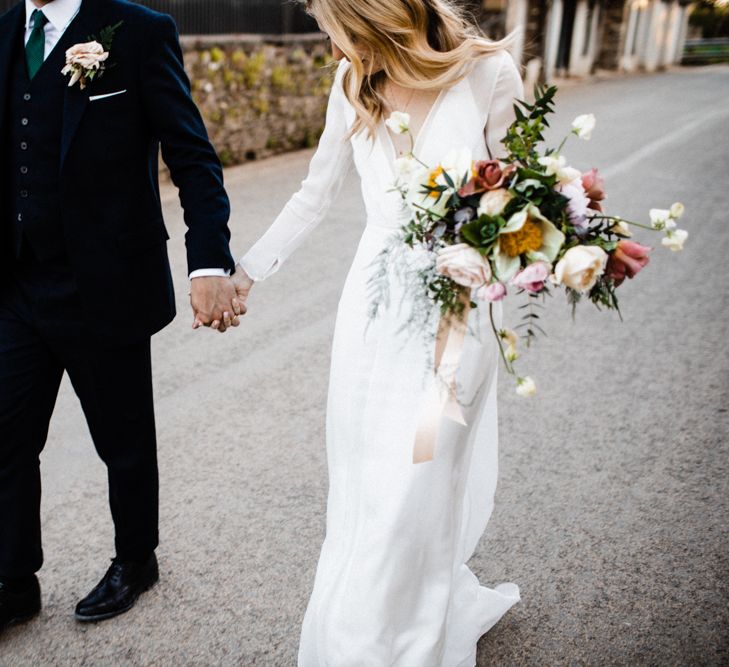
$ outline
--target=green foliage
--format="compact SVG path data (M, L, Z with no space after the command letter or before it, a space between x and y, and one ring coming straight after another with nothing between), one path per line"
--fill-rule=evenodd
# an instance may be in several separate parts
M271 84L275 90L286 91L290 91L293 87L293 81L290 69L284 65L275 65L271 72Z
M510 126L502 142L510 153L525 167L536 166L536 161L539 156L535 146L544 139L542 132L545 127L550 127L544 116L554 111L554 100L557 90L556 85L545 88L536 85L534 91L535 101L532 105L520 100L514 106L516 117L515 123Z
M689 17L689 22L691 26L700 28L702 33L702 37L706 39L713 38L729 37L729 5L725 3L721 3L710 0L700 0L695 3L694 8Z
M304 141L304 146L307 148L312 148L316 146L318 142L319 138L323 132L323 127L320 127L317 131L313 132L311 131L307 131Z
M247 59L245 52L241 49L236 49L231 56L231 62L234 67L238 69L242 68Z
M484 254L488 254L497 238L501 227L505 226L506 220L500 216L493 216L481 215L479 218L462 226L460 230L460 234L467 243L477 248Z
M112 46L113 41L116 31L122 26L124 22L120 20L117 24L105 27L100 31L98 39L93 36L88 37L88 41L98 41L103 47L105 51L110 51Z
M267 98L263 96L259 96L252 100L251 105L254 110L260 115L266 115L270 110L270 104Z
M225 167L230 166L235 163L235 159L233 153L229 149L225 148L219 152L219 157L221 164Z
M245 85L250 89L260 86L262 82L266 61L266 56L262 50L251 55L243 62L241 67Z
M515 329L520 332L522 337L525 341L527 348L537 338L536 330L546 337L547 335L538 322L540 317L536 310L544 310L543 303L549 292L547 287L543 292L539 294L530 293L525 290L520 290L517 294L526 294L528 298L526 303L517 309L525 311L522 315L520 324L516 325Z

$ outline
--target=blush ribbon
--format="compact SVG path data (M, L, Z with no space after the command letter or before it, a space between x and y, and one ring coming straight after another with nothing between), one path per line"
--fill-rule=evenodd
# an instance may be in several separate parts
M453 313L440 318L436 339L435 352L434 381L428 389L424 403L424 408L417 428L413 452L413 463L423 463L433 459L438 434L443 417L462 425L467 425L462 409L457 399L457 388L456 377L460 364L467 327L468 316L471 308L470 293L464 290L461 294L462 311L458 314Z

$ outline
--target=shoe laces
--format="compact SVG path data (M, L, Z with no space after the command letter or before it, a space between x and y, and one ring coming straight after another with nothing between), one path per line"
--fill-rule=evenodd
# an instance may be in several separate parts
M116 558L111 559L112 563L109 569L107 576L112 582L116 584L120 583L124 565L123 562Z

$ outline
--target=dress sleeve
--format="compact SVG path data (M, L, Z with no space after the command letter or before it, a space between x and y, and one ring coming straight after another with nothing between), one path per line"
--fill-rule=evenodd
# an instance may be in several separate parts
M348 138L347 102L343 90L341 80L347 66L344 62L339 66L329 99L324 130L317 150L310 163L308 176L303 182L300 189L288 202L270 227L240 261L241 266L254 281L261 281L275 273L286 259L302 244L305 239L325 217L337 195L353 162L351 142Z
M515 119L513 107L516 98L523 99L524 91L522 80L518 69L510 53L504 51L499 55L486 59L482 67L477 68L477 79L473 89L477 95L477 104L482 107L485 119L484 136L491 155L495 158L503 156L504 150L501 141L506 134L508 128Z

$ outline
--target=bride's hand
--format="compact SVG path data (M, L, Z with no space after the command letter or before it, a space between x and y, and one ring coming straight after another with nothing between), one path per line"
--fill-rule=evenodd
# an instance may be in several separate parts
M248 275L242 267L238 264L235 268L235 273L231 276L236 292L237 298L242 310L241 314L245 314L247 310L246 303L251 290L254 284L254 280Z

